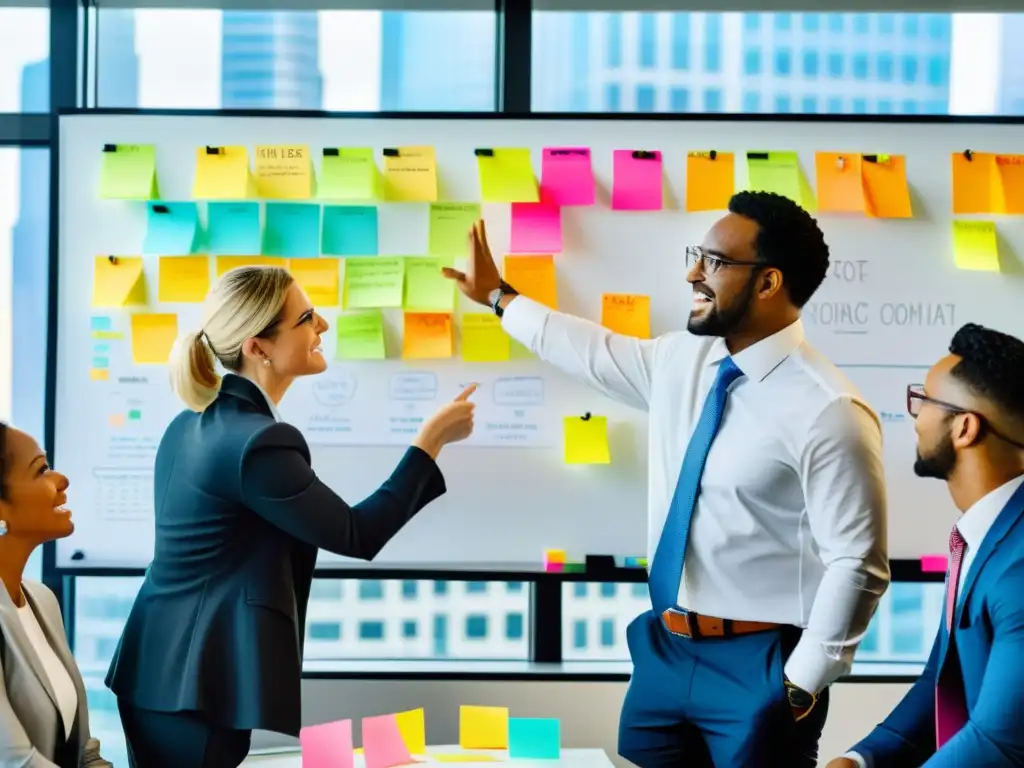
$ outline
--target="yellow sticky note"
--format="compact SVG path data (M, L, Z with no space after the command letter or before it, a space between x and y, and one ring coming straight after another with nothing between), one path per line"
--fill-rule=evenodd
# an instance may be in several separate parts
M459 753L435 753L430 755L431 759L439 763L479 763L502 762L499 758L493 755L489 754Z
M451 315L447 313L428 313L406 312L404 316L403 348L402 355L403 359L433 359L448 358L452 356L452 336Z
M441 272L442 266L448 261L432 257L405 257L405 282L403 306L409 310L450 312L454 309L455 297L455 283L444 276Z
M955 263L958 269L965 270L1000 272L998 245L995 223L990 221L953 221L953 230Z
M539 194L537 182L533 172L530 152L529 148L476 149L482 199L486 202L539 202Z
M462 316L461 354L463 359L468 362L502 362L510 360L511 352L511 339L503 329L499 318L489 313L469 313Z
M90 379L94 381L109 381L109 369L90 369Z
M99 196L103 199L126 199L143 200L158 199L159 195L156 170L155 149L154 145L109 144L104 145L100 175Z
M289 269L298 284L305 292L311 303L317 307L338 306L340 298L339 283L339 260L335 258L320 257L322 258L294 258L289 261Z
M204 301L210 287L210 268L208 256L176 256L159 258L158 298L160 302L177 303L195 303Z
M261 266L287 268L287 260L281 257L263 256L218 256L216 259L215 271L218 278L227 272L238 267L249 266Z
M420 755L426 754L425 717L423 708L395 714L395 718L401 735L407 749L411 754Z
M607 430L607 418L587 414L586 416L573 416L564 418L564 460L566 464L610 464L610 453Z
M370 308L401 307L403 300L403 288L405 275L404 260L400 258L354 257L345 259L344 305L347 309L358 308Z
M226 147L199 147L196 151L196 166L192 197L198 199L243 199L256 196L256 190L254 180L250 170L248 151L245 146L228 146Z
M94 279L92 307L119 307L139 305L145 305L147 301L146 283L143 268L143 261L141 257L119 257L97 256L94 262Z
M630 294L602 294L602 325L616 333L647 339L651 338L650 319L650 296Z
M506 255L504 261L504 280L514 287L520 294L554 309L558 309L556 276L553 255Z
M384 174L385 200L393 202L433 202L437 200L437 176L435 152L433 147L415 146L384 149Z
M462 705L460 709L460 747L464 749L508 749L508 725L509 711L507 707L474 706Z
M307 199L313 196L315 183L308 145L265 145L256 147L255 176L257 192L260 197L274 199Z
M173 314L140 313L131 315L132 351L133 361L137 364L166 364L177 335L177 315Z

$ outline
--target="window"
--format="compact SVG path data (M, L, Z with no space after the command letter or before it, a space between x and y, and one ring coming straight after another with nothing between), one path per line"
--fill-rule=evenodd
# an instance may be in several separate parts
M902 58L902 65L901 69L902 75L902 79L904 83L913 83L917 81L918 65L918 60L916 56L912 55L907 55Z
M435 581L433 587L433 591L435 596L444 596L448 594L448 582L444 581Z
M853 23L854 33L858 35L867 35L870 31L870 21L871 17L867 14L863 13L858 13L853 15Z
M307 629L307 638L312 641L337 641L341 639L341 625L337 622L309 622Z
M337 579L317 579L312 584L310 596L311 599L321 600L342 599L342 581Z
M601 583L600 588L600 593L602 598L610 599L616 597L617 587L616 583L607 582L605 583Z
M777 12L773 14L774 20L774 27L776 31L788 31L792 29L792 14L785 12Z
M802 28L804 32L813 33L819 32L821 25L821 14L817 13L803 13L801 16Z
M621 14L615 13L609 15L607 19L606 38L606 66L610 69L616 69L622 67L622 18Z
M690 15L686 13L672 13L671 34L672 56L672 70L685 70L689 68L690 45Z
M488 617L484 615L470 615L466 617L465 628L465 634L467 639L485 639L488 634Z
M418 623L414 620L406 620L402 622L402 637L406 639L415 639L418 635Z
M715 88L710 89L706 89L704 93L704 110L707 112L719 112L722 108L722 93L721 89Z
M507 592L512 593L523 593L524 583L522 582L506 582L506 588Z
M378 580L360 580L358 591L360 600L384 600L384 586L382 581Z
M517 640L522 639L524 628L524 618L522 613L511 613L506 615L505 624L505 635L508 640Z
M843 77L844 67L844 58L843 54L837 52L829 53L828 60L828 73L831 78L839 78Z
M774 62L774 71L777 76L788 76L791 72L791 65L792 55L790 50L786 49L779 49L775 51Z
M574 597L581 599L586 598L588 593L588 584L584 582L576 582L571 585L574 593Z
M751 48L744 52L744 74L749 76L758 75L761 71L761 50L757 48Z
M448 617L445 615L435 615L433 622L434 657L443 658L448 655Z
M744 31L756 32L756 31L760 30L761 24L761 14L752 12L743 14L743 25Z
M418 593L418 585L416 581L406 580L402 582L402 597L406 600L415 600Z
M587 646L587 624L585 620L579 619L574 622L573 629L573 646L575 649L584 650Z
M892 53L880 53L877 58L876 63L876 75L879 80L884 82L893 81L895 65Z
M689 90L685 88L672 88L670 92L671 111L675 113L684 113L689 111Z
M656 103L656 92L653 85L638 85L636 89L636 112L654 112Z
M640 36L638 48L639 64L640 69L653 69L656 64L657 55L656 46L656 37L657 33L655 17L652 13L645 13L640 15L639 24Z
M606 648L614 647L615 643L615 620L610 618L601 619L600 630L600 641L602 646Z
M743 95L742 110L746 113L755 113L760 111L760 93L753 91L746 91Z
M869 61L867 55L862 53L858 53L853 55L853 77L857 80L867 80L869 73Z
M919 30L920 16L917 14L903 14L903 35L909 38L913 38L919 36Z
M466 594L486 594L488 589L488 582L473 581L465 582L465 588Z
M802 98L801 105L801 113L813 114L818 112L818 98L815 96L806 96Z
M778 94L775 98L775 112L782 114L789 113L792 111L791 98L788 94Z
M891 114L893 111L893 104L892 100L886 99L879 99L877 106L877 112L880 114Z
M49 111L49 69L50 13L47 7L0 7L0 113L40 113Z
M805 77L814 78L818 76L819 66L819 53L815 50L805 50L803 54L803 73Z
M604 93L605 93L604 104L605 111L610 112L621 112L621 86L617 83L605 84Z
M943 57L937 56L933 56L928 58L927 78L928 84L932 86L943 86L947 84L947 62Z
M895 32L895 16L892 14L878 14L877 20L878 22L878 32L883 35L893 35Z
M831 114L840 114L843 110L843 103L841 97L829 97L827 101L827 112Z
M833 13L827 15L828 23L828 29L830 33L837 34L842 34L844 30L844 21L843 14L839 13Z
M707 73L716 73L720 71L722 66L721 60L722 52L722 14L705 14L704 40L705 44L704 68Z
M915 114L917 111L917 102L912 99L908 99L903 101L901 106L903 114Z
M360 640L384 640L385 628L383 621L360 621L359 626L359 636Z

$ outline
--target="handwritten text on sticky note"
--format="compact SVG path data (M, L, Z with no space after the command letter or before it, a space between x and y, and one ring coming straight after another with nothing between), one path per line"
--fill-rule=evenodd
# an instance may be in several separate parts
M650 315L650 296L631 294L603 294L602 299L602 325L616 333L647 339L651 338Z

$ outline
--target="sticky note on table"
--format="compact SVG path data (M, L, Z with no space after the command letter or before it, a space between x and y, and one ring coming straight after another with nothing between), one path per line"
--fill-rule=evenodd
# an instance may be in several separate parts
M161 303L198 303L204 300L210 288L210 264L207 256L165 256L159 258L158 299Z
M218 278L229 271L240 267L251 266L287 268L287 260L281 257L261 256L217 256L215 266L215 273Z
M438 359L451 357L453 343L451 313L436 313L404 312L404 319L402 357L406 359Z
M196 166L192 197L198 199L243 199L256 196L256 187L250 170L248 151L245 146L228 146L224 147L199 147L196 151Z
M595 198L595 185L592 167L591 152L589 148L569 147L543 148L542 157L540 201L557 206L584 206L593 205Z
M146 284L142 257L119 257L97 256L94 261L94 278L92 307L121 307L147 304Z
M686 182L686 211L696 211L727 210L729 200L735 192L735 163L733 153L710 151L689 151L687 159Z
M998 154L994 157L999 174L1002 197L1002 213L1011 214L1019 214L1024 213L1024 155L1016 154Z
M263 247L264 253L286 257L314 257L320 255L320 218L321 206L314 204L267 202L266 207L266 220Z
M866 210L869 216L880 218L912 218L911 199L907 180L904 155L864 154L862 158L862 178L864 186Z
M406 310L452 312L455 304L455 283L444 276L441 272L443 260L435 257L405 257L405 283L403 305Z
M613 171L612 210L662 210L663 204L662 155L660 151L631 150L613 150Z
M783 196L806 208L808 207L804 197L801 182L801 172L797 153L789 151L759 151L747 153L748 189L752 191L772 192Z
M400 258L359 257L345 259L344 306L348 308L370 308L401 307L403 302L403 290L405 273L404 260Z
M340 360L377 360L386 358L386 346L382 313L377 308L343 313L338 315L335 322L336 332L336 358Z
M478 706L462 705L460 709L460 729L459 746L464 749L508 749L508 731L509 711L507 707Z
M99 198L106 199L150 200L159 198L155 153L155 147L151 145L119 144L106 144L103 148L99 188Z
M326 255L345 256L373 255L378 253L378 209L373 206L325 206L323 210L322 253Z
M131 316L131 344L133 361L137 364L167 364L173 346L178 334L177 315L164 313L138 313Z
M212 202L208 203L207 242L209 253L216 254L256 255L261 253L262 245L262 233L260 219L260 207L258 203L238 202Z
M255 148L255 177L257 193L261 198L278 199L309 199L314 195L315 181L308 145L262 145Z
M365 768L392 768L409 764L413 761L403 739L394 714L363 718L361 725Z
M382 191L382 179L371 148L324 148L320 178L318 186L318 197L325 199L362 201L367 202L380 199Z
M818 209L823 212L838 212L845 213L862 212L866 210L861 157L858 153L826 152L818 152L815 156L815 171L817 186L817 199Z
M646 339L651 338L650 321L650 299L648 295L626 294L610 294L602 294L602 325L616 333Z
M556 276L553 255L532 255L528 256L506 255L504 261L504 280L513 286L518 293L546 305L552 309L558 309Z
M337 306L340 300L339 279L339 260L335 258L315 258L291 259L288 264L288 268L299 286L303 289L313 306L318 307L330 307Z
M509 718L508 725L509 759L559 759L561 750L559 720L547 718Z
M511 208L511 240L510 251L514 253L560 253L563 249L562 236L561 210L558 206L547 203L512 203Z
M465 362L502 362L510 360L511 352L511 339L502 328L500 319L490 313L467 313L461 317L461 356Z
M488 148L476 150L477 161L482 199L486 202L512 203L517 202L539 202L539 192L537 182L533 171L530 150L526 148Z
M995 223L990 221L953 221L954 254L956 267L961 270L1000 272L998 241Z
M425 719L425 711L421 708L395 714L395 719L402 738L409 753L415 755L422 755L426 753Z
M564 463L569 464L610 464L610 453L607 428L607 417L586 415L565 417L564 422Z
M186 255L194 252L197 243L199 223L197 204L192 202L172 203L153 202L147 205L147 230L142 250L146 254Z
M352 725L351 719L303 727L299 736L301 752L301 768L353 768L354 760Z
M403 147L384 149L384 185L385 199L392 202L432 202L437 200L437 176L435 152L433 147L421 146L407 146Z
M467 256L469 251L469 233L474 223L481 218L481 209L478 203L433 203L430 207L428 252L433 255L448 257L460 257Z

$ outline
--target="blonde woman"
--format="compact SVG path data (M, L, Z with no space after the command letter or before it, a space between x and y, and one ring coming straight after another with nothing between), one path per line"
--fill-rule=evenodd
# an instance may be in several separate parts
M281 420L276 407L295 378L325 371L320 337L329 327L285 269L247 266L225 273L206 299L203 327L180 342L171 359L173 389L189 408L172 421L161 440L155 463L155 553L108 672L107 685L116 694L132 765L144 768L235 768L245 759L254 727L297 736L300 728L300 687L305 616L318 548L370 561L420 509L445 492L445 482L435 460L443 446L470 436L473 424L472 386L427 421L389 479L365 501L351 506L317 478L310 465L310 451L300 431ZM229 372L222 379L215 371L215 359Z

